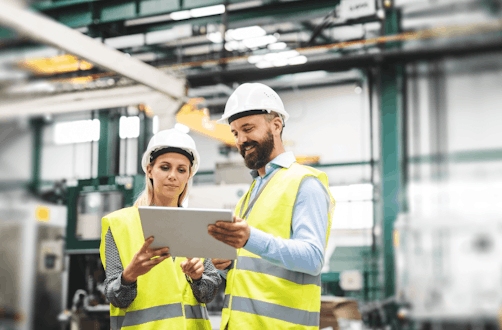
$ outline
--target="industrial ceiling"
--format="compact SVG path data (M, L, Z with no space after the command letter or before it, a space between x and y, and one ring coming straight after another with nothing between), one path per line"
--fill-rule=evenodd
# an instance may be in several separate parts
M500 2L490 0L400 0L263 0L259 1L219 0L128 0L115 1L93 0L32 1L31 9L101 43L157 68L168 75L186 77L190 89L189 96L204 96L208 99L220 100L225 98L236 83L266 80L277 89L291 88L291 81L301 85L312 85L360 80L363 75L359 69L373 68L390 63L417 61L482 52L499 51L502 47L502 19ZM86 61L81 57L68 56L67 52L35 43L28 34L24 36L3 27L0 34L0 96L10 102L60 94L131 86L138 82ZM325 79L306 82L286 76L309 71L326 71Z

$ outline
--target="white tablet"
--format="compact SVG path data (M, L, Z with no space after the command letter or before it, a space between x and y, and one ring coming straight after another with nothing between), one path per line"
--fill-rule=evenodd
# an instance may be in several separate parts
M230 246L213 238L208 232L208 225L217 223L215 221L233 221L233 210L220 209L183 208L177 207L141 206L138 207L144 235L145 239L154 235L154 241L150 247L154 248L161 247L169 247L171 256L180 257L214 258L221 259L237 259L237 250Z

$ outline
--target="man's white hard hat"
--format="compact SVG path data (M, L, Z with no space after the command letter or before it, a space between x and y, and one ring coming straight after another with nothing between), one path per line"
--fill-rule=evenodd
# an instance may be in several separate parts
M232 93L227 102L221 119L217 121L219 123L229 125L231 121L248 115L259 114L261 110L262 113L274 111L282 117L283 123L289 118L289 114L285 110L283 103L278 94L272 88L260 83L246 83L241 85Z
M141 164L144 172L147 173L147 166L151 161L152 154L163 149L170 148L175 148L180 149L188 154L188 159L192 158L191 175L193 176L197 171L199 167L200 157L196 149L194 140L187 134L176 129L170 129L166 130L162 130L154 135L149 142L147 149L143 155Z

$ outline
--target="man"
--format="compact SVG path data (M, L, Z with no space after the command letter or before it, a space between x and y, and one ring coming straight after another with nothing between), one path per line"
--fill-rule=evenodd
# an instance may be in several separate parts
M238 258L228 271L225 300L222 317L221 329L318 329L321 291L320 273L324 260L324 253L331 224L331 218L334 202L329 192L327 175L322 172L296 163L293 153L285 151L281 137L285 122L289 117L279 96L270 87L257 83L246 83L237 88L227 102L221 122L229 125L235 137L236 145L244 159L247 167L251 169L254 181L249 191L242 197L235 210L234 223L220 222L208 227L209 233L217 239L238 249ZM221 269L229 263L221 260L214 260L216 266Z

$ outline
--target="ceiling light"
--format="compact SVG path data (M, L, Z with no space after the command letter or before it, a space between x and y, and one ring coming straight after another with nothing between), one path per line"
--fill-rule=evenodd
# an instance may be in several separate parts
M225 44L225 49L228 51L238 50L246 47L240 42L236 41L231 41L226 43Z
M299 56L291 58L288 59L288 63L291 65L298 65L303 64L307 62L307 57L302 55Z
M237 40L242 40L252 38L261 37L266 35L266 31L262 28L259 26L251 26L247 27L230 30L228 30L227 33L232 39Z
M126 20L124 24L126 26L132 26L146 24L156 23L160 22L173 20L173 19L170 13L166 15L161 15L149 17L140 18L136 19Z
M223 39L222 41L221 33L219 32L212 32L214 33L210 33L206 34L207 39L214 43L222 43Z
M362 92L362 88L360 86L356 86L355 88L355 92L356 94L360 94Z
M192 36L192 28L191 24L184 24L182 25L178 25L170 29L164 30L154 31L146 33L145 37L147 45L163 43L167 42L186 37Z
M267 35L265 36L243 40L244 45L249 48L257 48L265 46L269 44L274 43L278 40L277 39L276 37L271 35Z
M298 51L294 50L288 50L290 51L285 51L278 53L279 56L283 58L290 58L295 57L299 55L300 55Z
M281 58L274 60L273 63L274 66L279 67L285 66L289 64L287 59Z
M260 68L260 69L273 67L273 64L271 62L265 61L261 61L257 63L256 62L256 67Z
M185 10L185 11L172 12L170 15L170 18L173 20L182 20L186 19L191 18L191 15L189 10Z
M189 14L193 17L199 17L210 16L224 13L225 11L225 6L223 5L217 5L213 6L206 7L191 9Z
M277 43L270 44L268 45L268 49L271 50L281 50L286 48L287 46L288 45L284 42L275 42Z
M143 46L144 44L145 38L143 34L132 34L134 35L129 35L117 37L109 38L105 39L104 43L108 46L116 49L120 49L134 47Z
M262 55L252 55L248 57L248 62L252 64L255 64L263 60L264 58L264 56Z

